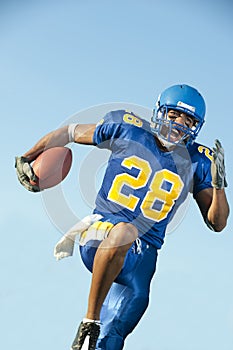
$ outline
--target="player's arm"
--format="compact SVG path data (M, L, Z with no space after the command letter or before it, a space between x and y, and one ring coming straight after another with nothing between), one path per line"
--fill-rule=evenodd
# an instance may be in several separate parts
M93 145L93 137L96 126L95 124L73 124L66 126L64 126L56 130L52 131L44 136L29 150L22 156L16 157L15 161L15 165L18 178L21 184L28 190L34 192L38 192L40 191L39 187L35 185L31 185L30 180L36 181L36 177L30 164L34 160L38 157L37 156L47 149L54 147L64 146L69 143L72 142L83 144Z
M224 189L208 188L199 192L196 196L196 200L199 207L206 223L208 227L217 232L222 231L225 227L227 223L227 219L229 215L229 206L227 201L226 194Z
M65 126L51 132L42 137L30 150L26 152L23 156L29 160L30 162L36 159L37 156L45 150L49 148L55 147L64 146L70 142L73 142L85 144L93 144L93 135L95 130L96 124L71 124L71 126Z
M225 168L224 159L224 151L222 146L219 140L215 140L215 148L213 148L213 158L211 166L212 184L214 188L208 188L201 191L196 195L196 200L199 207L207 225L212 229L217 232L222 231L226 225L229 214L229 206L224 188L227 187Z

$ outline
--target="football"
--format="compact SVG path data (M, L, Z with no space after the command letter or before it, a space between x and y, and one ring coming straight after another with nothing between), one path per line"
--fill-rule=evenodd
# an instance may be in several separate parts
M38 185L42 189L47 189L55 186L63 181L68 174L70 170L72 163L72 152L70 148L64 147L54 147L49 149L48 149L41 153L35 160L32 164L32 167L34 172L38 178L38 180L36 183L31 181L30 180L31 184Z

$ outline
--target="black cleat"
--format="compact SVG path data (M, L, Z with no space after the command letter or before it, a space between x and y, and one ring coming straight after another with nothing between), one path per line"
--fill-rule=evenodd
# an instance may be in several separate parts
M81 350L84 343L86 337L89 336L89 343L88 350L95 350L96 343L100 332L100 326L98 323L94 322L88 322L84 323L82 321L78 329L77 334L72 345L70 350Z

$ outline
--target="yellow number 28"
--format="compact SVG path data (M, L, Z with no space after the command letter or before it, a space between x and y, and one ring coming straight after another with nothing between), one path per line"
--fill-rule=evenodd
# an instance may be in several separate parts
M175 201L179 196L182 191L184 185L179 175L166 169L163 169L155 173L150 183L149 188L141 204L140 208L144 216L145 217L154 221L160 221L166 218L168 214L171 210L175 203ZM124 159L122 162L122 166L123 166L129 169L135 168L139 170L138 175L137 176L133 176L127 173L123 173L116 176L108 193L108 199L132 211L134 211L140 199L137 195L129 194L127 195L121 192L124 185L135 190L142 188L148 184L151 176L152 172L149 162L136 156L132 156ZM154 205L157 200L160 204L160 209L155 209ZM170 183L169 190L162 187L164 183Z

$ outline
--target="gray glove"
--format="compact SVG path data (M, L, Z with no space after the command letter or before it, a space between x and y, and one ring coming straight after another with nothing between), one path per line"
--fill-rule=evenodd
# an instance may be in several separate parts
M30 180L36 182L38 179L33 170L27 158L25 157L15 157L15 166L18 179L21 184L28 190L32 192L37 192L41 191L39 187L40 186L30 184Z
M227 185L224 160L224 150L219 140L215 140L215 146L213 149L213 158L211 166L212 184L216 189L222 189L227 186Z

